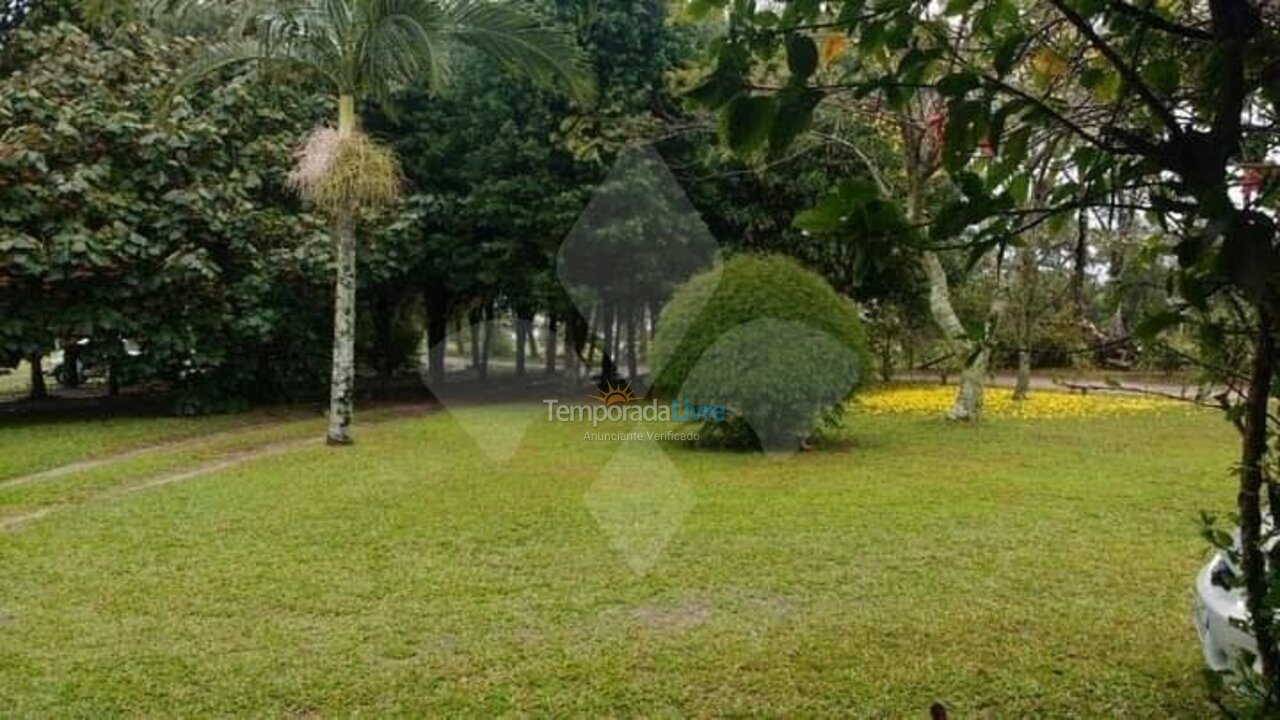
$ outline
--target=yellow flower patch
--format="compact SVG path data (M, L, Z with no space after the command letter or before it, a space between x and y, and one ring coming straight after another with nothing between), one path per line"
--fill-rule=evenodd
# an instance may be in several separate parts
M983 415L987 417L1005 417L1039 419L1105 417L1158 411L1181 407L1181 403L1156 397L1113 394L1081 394L1033 389L1025 401L1012 400L1012 389L1007 387L988 387L984 395ZM854 407L875 414L912 413L942 415L953 405L957 388L953 386L896 385L873 387L854 401Z

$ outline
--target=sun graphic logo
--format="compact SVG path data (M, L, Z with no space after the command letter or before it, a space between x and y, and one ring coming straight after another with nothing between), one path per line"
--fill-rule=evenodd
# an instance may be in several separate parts
M625 382L617 386L606 380L605 388L600 389L600 395L589 396L601 402L606 406L610 406L628 403L637 399L637 397L632 391L628 383Z

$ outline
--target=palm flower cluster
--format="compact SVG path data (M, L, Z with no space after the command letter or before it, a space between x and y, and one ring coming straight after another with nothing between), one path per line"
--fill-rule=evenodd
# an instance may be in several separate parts
M359 131L343 134L331 127L325 126L317 129L308 137L297 154L297 163L287 178L289 186L327 215L334 217L360 209L384 207L396 201L400 194L402 178L399 163L392 150Z

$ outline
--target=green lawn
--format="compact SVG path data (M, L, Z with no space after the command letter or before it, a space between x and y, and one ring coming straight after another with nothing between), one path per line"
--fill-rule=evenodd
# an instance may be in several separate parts
M0 398L25 394L29 392L30 386L30 369L27 361L21 361L13 371L6 373L0 374Z
M190 418L185 417L104 419L100 418L27 421L11 418L0 418L0 483L29 474L52 469L69 463L90 461L117 453L133 451L161 444L206 437L210 434L262 424L274 424L283 419L300 417L302 413L290 411L264 411L237 415L219 415ZM324 426L318 413L312 413L316 428Z
M53 505L57 513L0 533L0 715L187 715L295 716L505 714L924 716L931 701L944 700L956 716L1205 716L1190 605L1190 582L1204 555L1195 520L1200 509L1225 510L1232 501L1231 430L1217 415L1179 410L1094 419L992 420L979 427L952 426L923 415L849 415L850 427L833 447L780 461L748 455L667 449L645 442L584 441L582 426L546 423L542 407L510 406L368 424L352 448L303 447L184 482L125 495L100 492L149 473L216 456L220 447L185 448L92 476L56 478L47 489L0 489L0 516ZM491 459L471 438L492 450L528 427L509 460ZM278 425L262 442L295 435ZM39 428L20 441L41 445Z

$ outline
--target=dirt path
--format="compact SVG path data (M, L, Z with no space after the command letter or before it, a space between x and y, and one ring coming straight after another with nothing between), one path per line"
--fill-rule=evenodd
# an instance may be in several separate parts
M48 506L10 517L0 518L0 532L16 529L55 513L127 496L142 491L170 485L206 476L257 460L282 454L293 450L321 445L324 441L321 427L314 436L265 443L242 449L230 450L216 457L185 468L164 471L116 486L77 502ZM0 491L116 464L140 457L201 446L221 439L260 432L298 422L304 418L294 418L277 422L264 422L199 437L151 445L98 458L72 463L37 473L0 482ZM426 414L442 407L435 403L414 403L380 408L373 417L366 418L361 424L367 427Z
M60 478L164 452L179 451L200 446L223 439L247 435L301 420L273 423L263 423L218 432L202 436L153 444L96 458L79 461L23 476L0 481L0 491Z
M97 469L156 454L193 448L227 439L250 435L313 419L316 415L308 413L297 413L226 429L204 435L160 442L71 463L17 477L0 480L0 491ZM373 416L363 421L364 424L375 425L386 421L425 413L440 406L436 403L418 402L383 407L370 412Z

